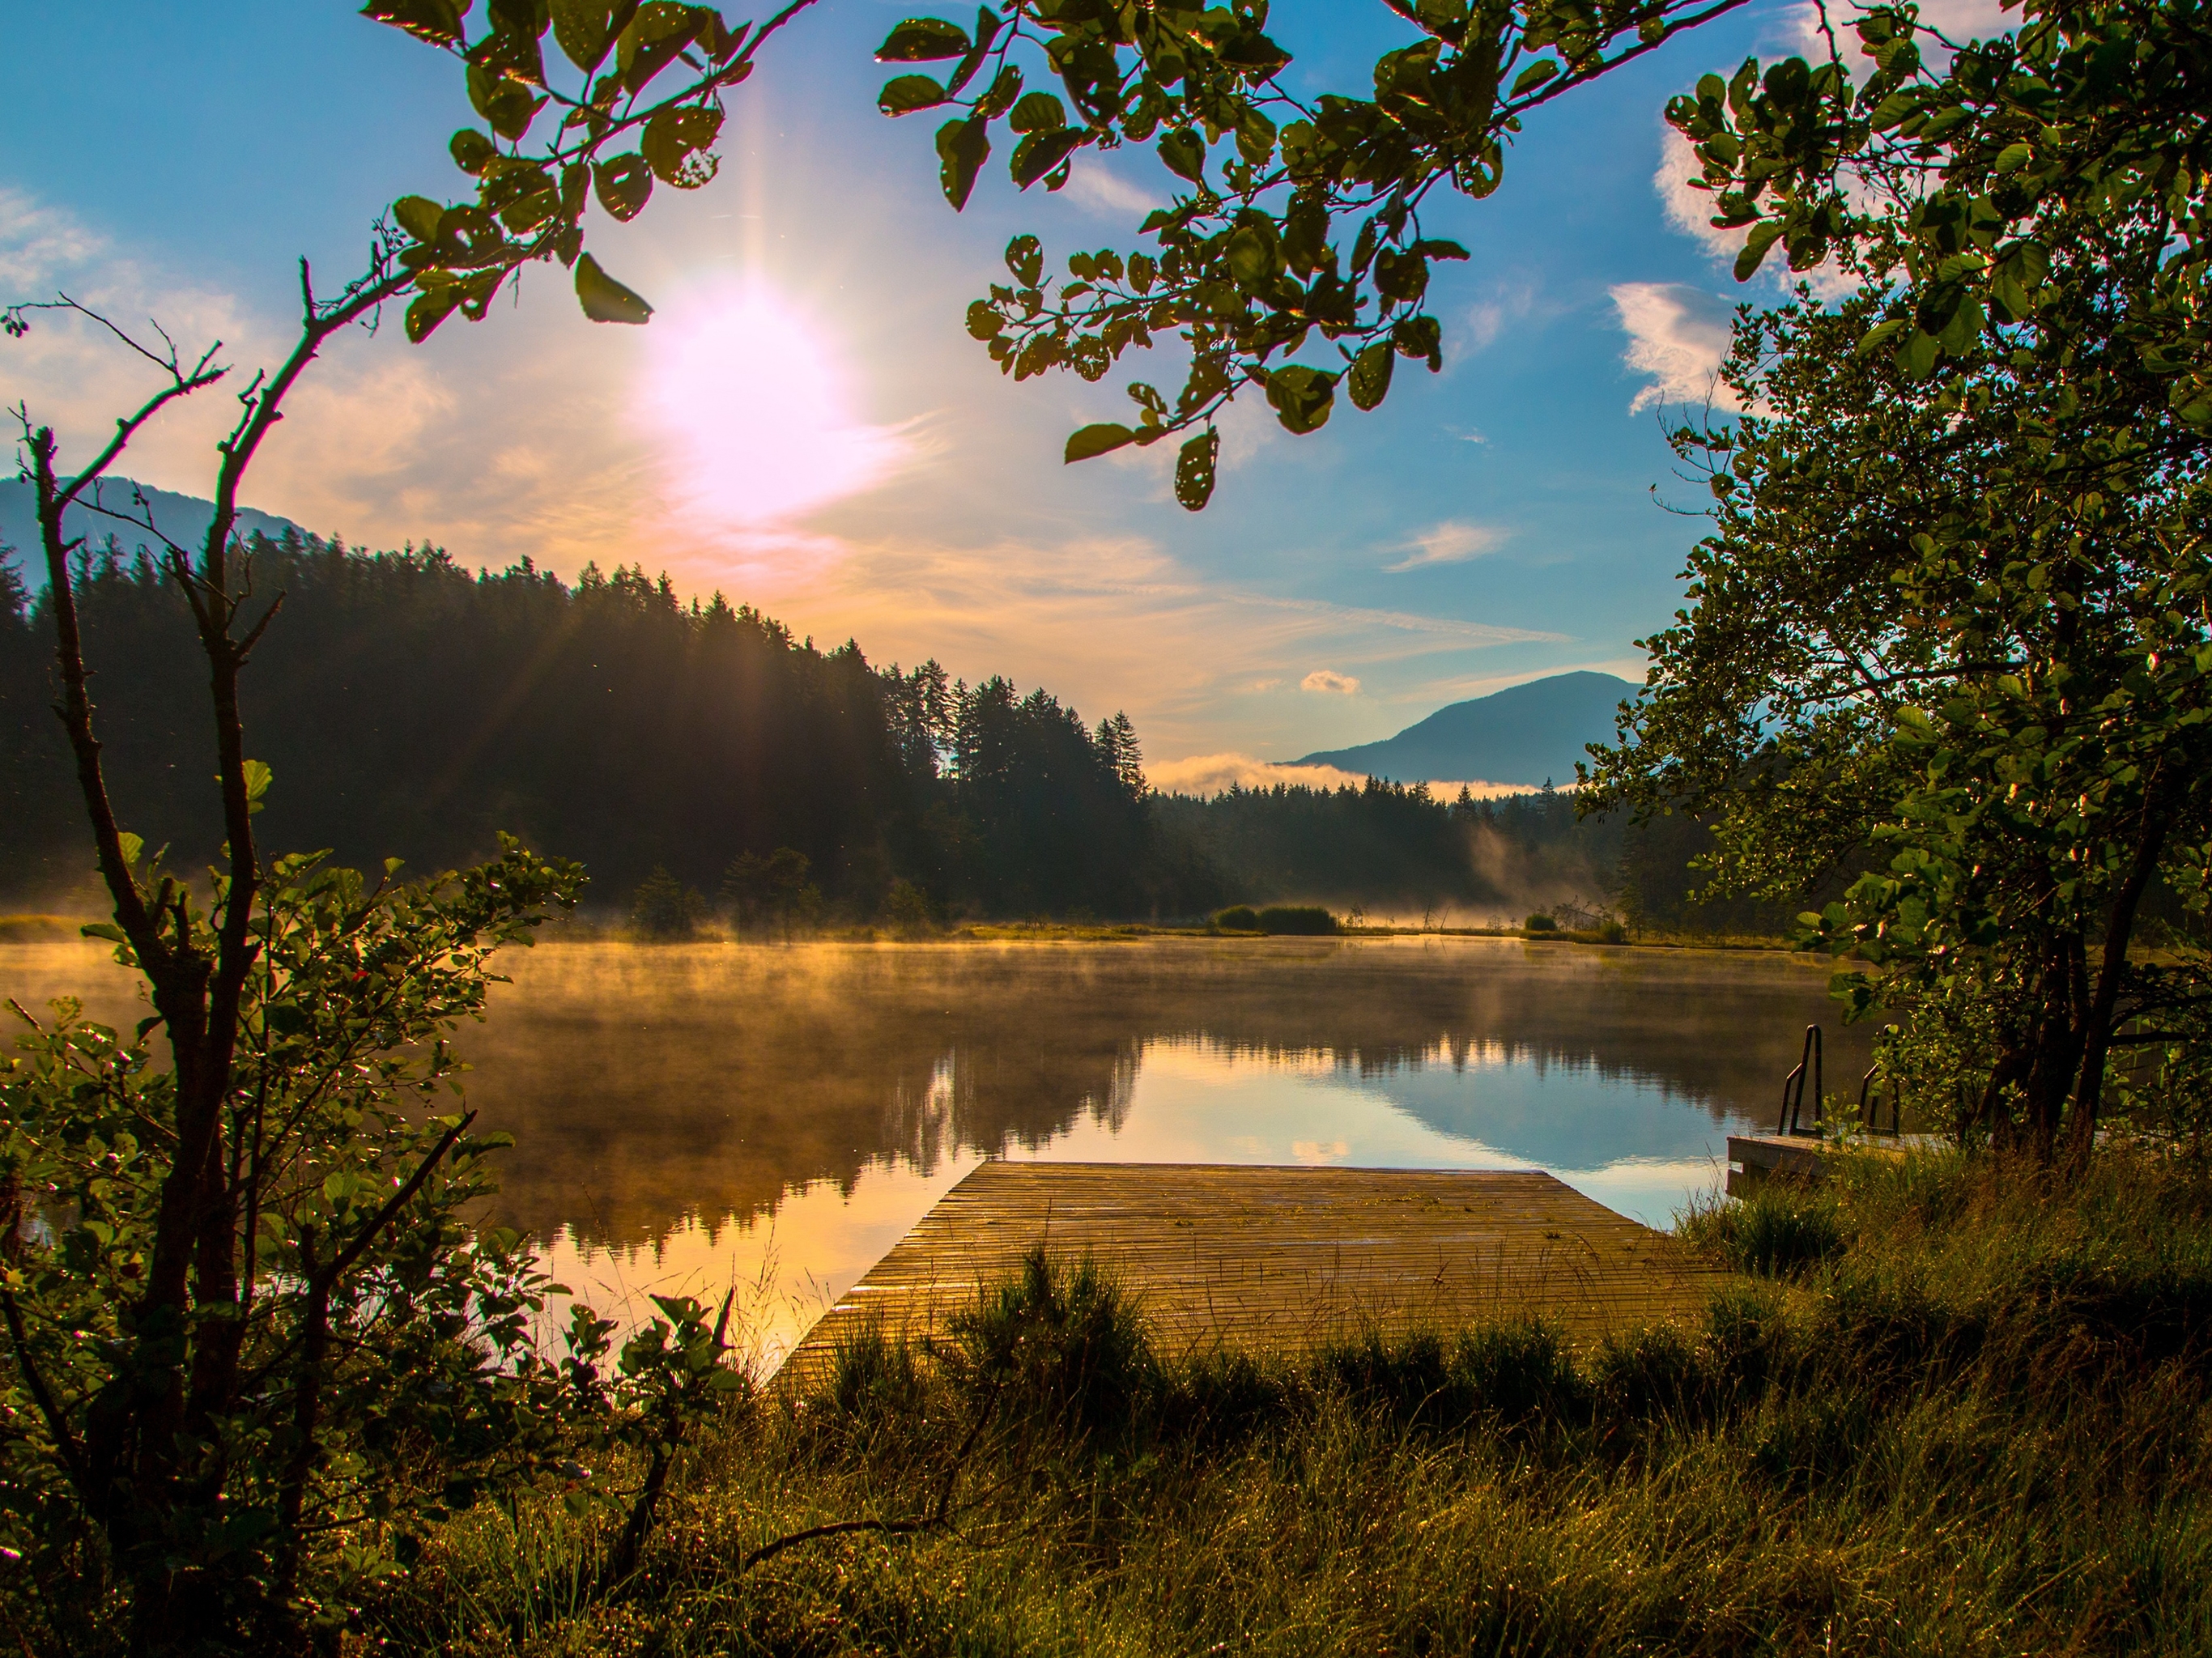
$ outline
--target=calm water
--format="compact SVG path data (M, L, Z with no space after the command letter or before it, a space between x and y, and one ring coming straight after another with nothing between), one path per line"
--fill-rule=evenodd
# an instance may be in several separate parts
M514 982L495 992L489 1024L463 1031L471 1102L520 1141L506 1160L501 1218L545 1238L557 1274L605 1308L658 1289L718 1296L735 1280L759 1356L774 1358L981 1157L1545 1169L1613 1208L1663 1227L1688 1197L1718 1182L1727 1133L1768 1121L1808 1022L1826 1026L1830 1089L1852 1086L1866 1063L1866 1031L1843 1029L1820 963L1784 956L1617 950L1494 940L1404 939L763 947L553 944L502 959ZM0 990L32 1004L69 990L112 1021L141 1016L102 948L71 945L0 946Z

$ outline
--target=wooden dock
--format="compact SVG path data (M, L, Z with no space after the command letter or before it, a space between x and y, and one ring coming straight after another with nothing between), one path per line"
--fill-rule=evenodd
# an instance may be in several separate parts
M1217 1345L1279 1351L1370 1328L1447 1327L1481 1319L1540 1315L1558 1321L1574 1339L1696 1312L1723 1274L1691 1259L1671 1238L1612 1212L1546 1173L992 1161L977 1169L951 1192L814 1327L787 1362L785 1379L804 1381L828 1363L842 1339L873 1322L887 1333L919 1339L1040 1242L1066 1259L1091 1254L1134 1291L1165 1351L1188 1351Z
M1818 1134L1774 1134L1728 1137L1726 1190L1729 1195L1739 1195L1778 1175L1808 1182L1825 1179L1829 1171L1829 1160L1838 1152L1836 1144ZM1916 1133L1858 1140L1851 1146L1852 1153L1899 1160L1911 1152L1936 1150L1944 1144L1941 1136Z

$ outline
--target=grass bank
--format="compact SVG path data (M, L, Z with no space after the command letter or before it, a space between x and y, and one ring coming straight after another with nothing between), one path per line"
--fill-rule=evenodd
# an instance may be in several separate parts
M2212 1649L2212 1513L2206 1509L2212 1300L2212 1180L2199 1168L2117 1153L2074 1187L1948 1158L1853 1167L1829 1188L1719 1202L1685 1219L1689 1236L1745 1272L1700 1321L1571 1352L1543 1326L1505 1326L1348 1344L1297 1361L1163 1357L1113 1284L1083 1266L1036 1260L931 1351L864 1339L807 1398L752 1397L690 1461L636 1579L609 1594L594 1587L611 1534L556 1498L460 1519L380 1599L368 1646L472 1654L1602 1654L2202 1652ZM858 1517L912 1527L820 1537L748 1564L749 1552L803 1527Z

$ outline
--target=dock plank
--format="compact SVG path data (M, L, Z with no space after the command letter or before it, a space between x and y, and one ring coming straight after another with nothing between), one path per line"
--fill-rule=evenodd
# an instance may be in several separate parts
M1294 1349L1366 1328L1447 1327L1481 1319L1540 1315L1556 1320L1577 1340L1615 1327L1662 1321L1696 1311L1723 1275L1692 1259L1669 1237L1615 1213L1542 1172L989 1161L947 1193L811 1331L786 1363L786 1380L804 1380L828 1363L839 1342L870 1323L912 1339L933 1331L1039 1240L1061 1256L1091 1255L1112 1267L1139 1298L1165 1351L1187 1351L1218 1345L1257 1351Z

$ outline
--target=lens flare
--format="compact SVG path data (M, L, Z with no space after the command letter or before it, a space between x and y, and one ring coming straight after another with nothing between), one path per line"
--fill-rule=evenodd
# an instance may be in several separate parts
M854 417L849 379L822 329L771 289L757 284L727 288L673 301L653 320L651 352L641 391L642 411L665 439L675 506L690 528L743 546L793 540L793 526L808 513L880 484L908 459L909 445L901 428L868 426Z

